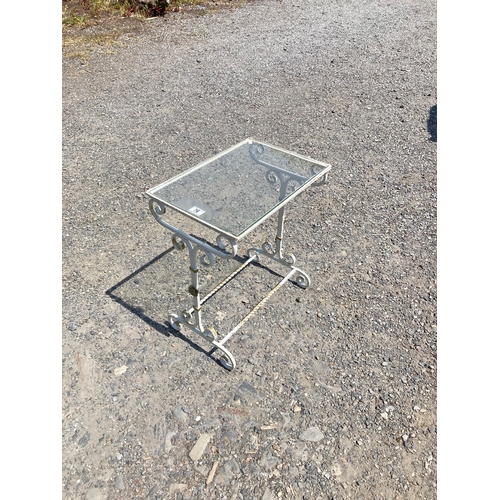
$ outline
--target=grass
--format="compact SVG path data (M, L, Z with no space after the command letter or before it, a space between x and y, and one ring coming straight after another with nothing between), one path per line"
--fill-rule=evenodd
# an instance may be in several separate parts
M84 14L80 15L73 13L71 13L71 14L65 17L63 13L63 15L62 24L68 26L83 26L87 24L89 19L88 15Z
M118 38L121 36L121 32L109 32L107 33L103 33L88 35L75 35L63 38L63 47L66 57L72 59L79 59L83 62L87 62L89 60L90 54L96 46L99 46L107 48L107 53L113 53L112 48L121 45Z
M209 7L213 6L212 0L171 0L169 4L160 2L155 6L146 7L137 0L63 0L63 25L68 26L85 26L91 24L92 20L104 15L112 15L122 17L136 16L141 18L150 17L161 16L170 11L174 12L178 12L186 8L198 6L205 6Z
M90 24L92 18L96 19L103 15L113 15L121 17L128 17L132 16L145 17L152 17L162 15L173 6L183 4L192 4L205 0L173 0L169 6L160 2L158 6L152 6L148 7L137 0L63 0L63 25L72 26L82 26Z
M168 6L164 3L164 7L147 8L136 0L62 0L62 46L64 58L79 59L84 63L88 62L91 52L104 48L108 53L112 53L114 46L123 45L118 39L123 35L133 36L143 30L140 26L143 20L162 15L169 12L183 12L187 14L202 16L211 12L215 9L246 3L251 0L199 0L172 0Z
M129 17L135 15L144 17L149 14L146 9L142 8L136 0L63 0L62 17L62 23L63 27L81 27L90 25L103 16Z
M107 53L112 53L114 47L123 44L118 41L127 28L121 21L133 17L139 18L144 17L138 8L134 13L132 0L63 0L62 13L62 27L63 35L62 40L63 58L78 59L85 63L89 60L91 53L99 48L104 49ZM93 28L90 30L85 30L81 28Z

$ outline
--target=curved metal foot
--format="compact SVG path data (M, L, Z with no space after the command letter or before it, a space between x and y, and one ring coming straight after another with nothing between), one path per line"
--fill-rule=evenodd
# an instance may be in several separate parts
M297 285L304 289L308 287L310 284L310 279L308 275L302 271L298 269L297 270L297 274L296 281Z
M235 360L231 353L222 345L216 342L212 343L224 352L223 353L219 359L219 361L223 367L227 369L228 371L232 371L235 368L236 364Z
M182 325L182 319L177 316L173 314L170 314L167 321L176 331L181 331Z
M248 257L250 258L254 257L252 258L256 261L255 262L259 263L261 259L260 258L261 249L255 248L250 248L247 252Z

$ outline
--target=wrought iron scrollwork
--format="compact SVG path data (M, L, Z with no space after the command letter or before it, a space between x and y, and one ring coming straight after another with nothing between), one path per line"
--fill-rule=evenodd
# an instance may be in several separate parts
M270 184L278 185L280 194L279 197L282 200L292 193L306 182L309 178L294 173L289 170L290 166L285 158L277 158L273 161L283 164L281 165L268 163L262 159L265 149L264 145L256 143L252 143L249 147L249 154L255 162L267 168L266 179Z
M231 254L231 256L235 256L237 252L237 249L235 241L228 238L220 234L216 237L216 240L218 247L227 252Z
M280 196L280 200L291 194L303 184L305 180L304 178L288 173L289 174L283 174L283 173L273 169L269 169L266 174L266 180L271 184L276 184L279 186Z
M273 244L267 241L262 244L262 248L258 249L252 247L249 251L249 255L256 253L258 254L261 253L280 261L285 264L292 266L295 264L296 260L295 256L292 254L280 254L280 248L275 248Z
M186 244L185 243L181 238L176 235L173 235L171 239L173 245L177 250L181 251L185 249L186 248Z
M215 257L226 259L232 258L236 255L238 250L236 242L221 235L217 235L217 244L219 249L212 246L172 226L164 221L161 217L166 211L166 207L162 204L155 200L150 200L149 204L151 213L160 224L174 233L172 237L172 244L178 250L182 250L188 248L191 256L195 256L204 267L208 267L213 265L215 261ZM196 265L191 267L195 269Z
M325 184L327 180L328 176L328 172L325 174L312 184L312 186L319 186ZM312 175L316 175L322 171L325 168L320 165L311 165L310 170L310 171Z
M189 252L191 279L191 283L188 289L193 301L193 307L185 311L179 316L173 314L169 315L169 322L175 330L180 330L183 325L215 344L217 333L213 326L204 327L201 318L201 310L202 300L199 287L199 268L198 263L206 267L212 266L215 262L215 257L229 259L236 256L238 249L236 241L219 234L217 238L217 248L174 227L163 220L161 216L166 212L166 207L158 201L151 199L149 205L150 211L158 222L167 229L173 232L172 241L174 248L181 251L187 248ZM235 365L234 358L229 354L226 368ZM222 348L224 352L228 351Z
M196 320L193 316L191 312L187 310L186 310L182 312L181 317L182 315L182 319L187 325L191 326L195 326L196 324Z

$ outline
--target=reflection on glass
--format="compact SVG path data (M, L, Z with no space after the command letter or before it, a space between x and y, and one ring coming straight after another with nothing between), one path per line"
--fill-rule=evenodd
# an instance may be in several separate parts
M259 221L267 214L275 209L304 185L318 180L329 170L330 166L269 145L248 139L223 153L148 191L149 195L163 203L173 207L189 216L237 237Z

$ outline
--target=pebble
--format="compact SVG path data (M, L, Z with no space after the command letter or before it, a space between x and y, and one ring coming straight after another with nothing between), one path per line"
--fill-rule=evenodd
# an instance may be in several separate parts
M232 444L236 444L238 440L238 435L233 429L227 428L225 429L224 429L222 434L221 439L222 442L227 441L227 442Z
M264 431L269 430L273 430L277 428L276 424L268 424L270 425L265 425L260 427L260 430Z
M158 490L158 485L155 484L149 491L147 496L146 496L145 500L156 500L156 493Z
M212 482L216 471L219 465L219 461L215 461L213 465L207 478L206 483L208 485Z
M217 428L221 426L221 421L217 418L209 418L209 419L204 421L204 422L199 424L199 428Z
M113 476L113 470L109 469L104 472L100 479L101 480L105 482L106 482L110 481Z
M85 496L85 500L106 500L107 498L107 494L101 490L97 488L90 488Z
M186 490L188 486L187 484L179 483L174 483L169 486L169 495L171 495L171 496L178 492L182 492Z
M125 489L124 488L124 483L123 476L122 474L118 474L114 482L114 487L119 490Z
M336 477L338 477L342 475L342 470L341 466L337 463L334 463L332 466L332 474Z
M261 500L276 500L277 498L267 486L265 491L263 495L261 498Z
M219 473L216 478L216 483L220 484L223 483L229 483L235 474L240 474L240 468L235 459L230 459L221 467Z
M114 374L117 376L119 376L123 374L127 371L127 366L125 365L122 366L114 369Z
M90 439L90 436L89 432L86 432L80 439L78 442L78 445L82 447L85 447L88 443Z
M277 464L279 460L270 453L269 452L265 454L264 454L260 460L259 465L266 471L272 468Z
M198 465L200 466L194 465L193 467L197 472L203 476L206 476L209 472L209 470L207 466L203 465Z
M382 412L381 415L382 418L386 420L388 420L388 413L386 412Z
M204 452L213 435L211 434L201 434L197 441L189 453L189 457L194 461L196 461L200 459Z
M303 441L317 442L323 439L324 435L317 426L313 426L311 427L310 427L300 434L299 439Z
M252 385L247 382L243 382L236 391L234 399L242 398L246 398L250 400L257 400L262 399L262 396Z
M175 407L172 411L173 416L178 420L184 421L187 420L188 416L185 412L181 407Z

